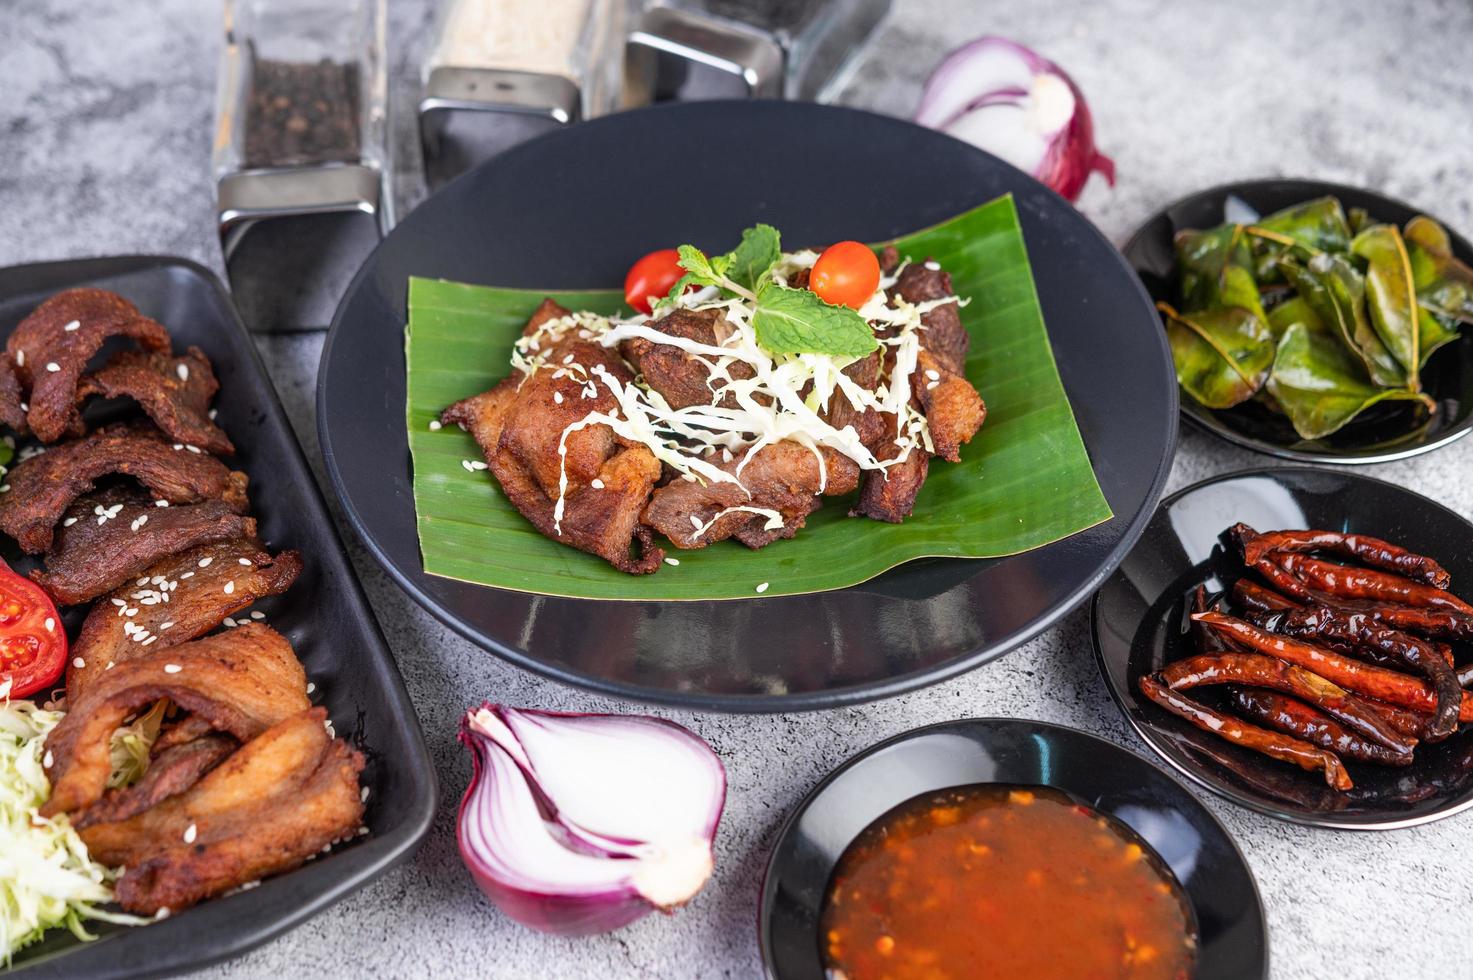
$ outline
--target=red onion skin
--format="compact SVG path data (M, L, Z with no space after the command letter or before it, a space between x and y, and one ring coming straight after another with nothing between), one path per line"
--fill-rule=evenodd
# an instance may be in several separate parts
M470 799L485 776L483 752L500 750L478 743L481 737L468 732L463 724L457 739L471 751L474 775L461 800L457 815L457 843L462 861L481 890L505 915L530 928L552 934L568 936L593 935L612 931L628 925L655 910L654 906L637 896L621 892L615 895L571 896L563 894L543 894L507 886L481 870L479 859L468 845L461 830L463 815Z

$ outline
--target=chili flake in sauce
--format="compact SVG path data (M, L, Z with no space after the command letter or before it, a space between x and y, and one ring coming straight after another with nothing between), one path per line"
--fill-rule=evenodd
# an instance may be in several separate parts
M1133 830L1054 788L981 784L926 794L899 805L868 826L843 853L832 877L820 924L820 949L831 980L962 980L976 978L1183 980L1192 974L1196 956L1195 915L1170 870Z

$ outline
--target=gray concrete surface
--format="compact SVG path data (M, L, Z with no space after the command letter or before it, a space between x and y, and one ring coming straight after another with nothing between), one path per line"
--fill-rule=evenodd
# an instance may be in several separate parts
M1465 69L1473 9L1459 1L1393 4L1321 0L1220 3L1134 0L985 4L954 0L899 0L842 101L906 115L930 66L951 45L984 32L1005 33L1037 46L1068 68L1091 98L1101 144L1118 161L1119 186L1090 185L1081 206L1117 242L1161 203L1219 181L1257 175L1310 175L1378 188L1427 209L1467 232L1473 225L1473 82ZM925 723L970 715L1033 717L1079 727L1143 751L1108 697L1092 662L1084 610L994 665L922 692L857 708L770 718L670 715L708 737L729 765L731 788L714 881L674 918L653 917L611 936L555 940L514 926L483 901L458 862L451 815L470 768L452 733L460 710L483 697L554 708L617 709L619 705L521 673L452 635L403 597L355 543L354 558L410 688L432 747L445 801L431 837L415 859L287 936L208 975L219 977L342 976L688 978L759 976L754 924L761 867L783 815L831 766L876 740ZM218 268L207 160L220 11L206 0L0 0L0 264L120 252L179 252ZM1288 826L1207 798L1246 852L1267 905L1276 978L1473 977L1467 934L1473 815L1389 835L1332 833ZM1473 439L1430 456L1369 470L1473 515ZM263 341L274 379L311 457L317 457L311 394L321 335ZM414 148L407 105L427 16L420 2L391 0L396 129L401 154ZM1187 429L1172 477L1172 489L1216 473L1268 462ZM407 202L416 197L412 172L398 183Z

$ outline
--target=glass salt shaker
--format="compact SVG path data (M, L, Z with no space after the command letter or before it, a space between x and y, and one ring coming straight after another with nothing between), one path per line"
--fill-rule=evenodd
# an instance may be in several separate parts
M628 0L441 0L433 45L425 64L419 118L427 181L432 188L480 161L543 132L612 111L618 107Z
M652 0L627 38L625 105L672 100L737 97L772 98L828 102L843 85L856 56L890 8L891 0Z
M217 218L226 265L241 313L252 330L273 331L324 328L357 266L392 224L386 125L385 0L224 0L225 41L218 84L213 166L217 184Z

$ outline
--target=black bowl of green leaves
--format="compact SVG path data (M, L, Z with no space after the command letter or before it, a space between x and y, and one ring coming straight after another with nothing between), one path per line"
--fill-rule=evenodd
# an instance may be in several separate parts
M1183 395L1180 406L1189 420L1235 443L1282 458L1311 462L1374 463L1412 456L1447 444L1473 430L1473 345L1462 341L1460 328L1473 322L1473 246L1440 222L1401 202L1365 190L1316 181L1267 179L1225 185L1190 195L1158 213L1137 231L1123 250L1161 310Z

